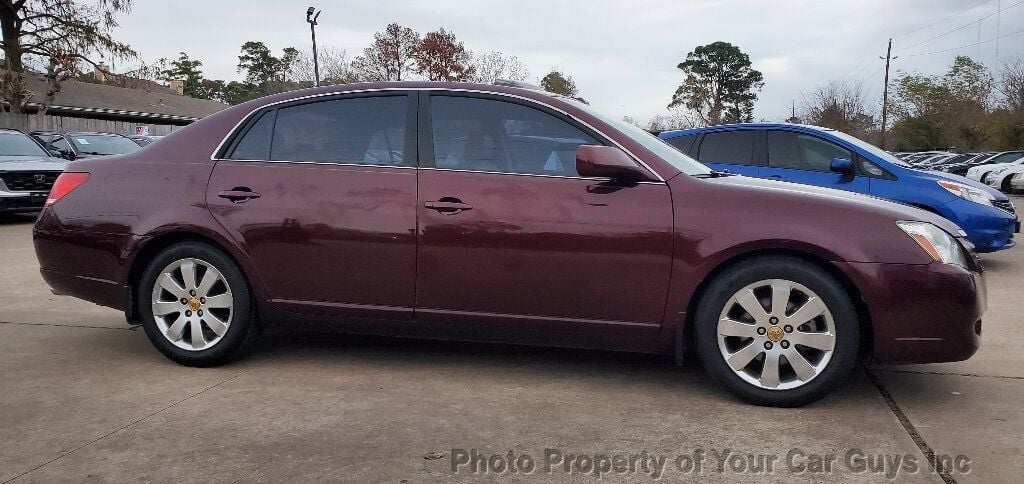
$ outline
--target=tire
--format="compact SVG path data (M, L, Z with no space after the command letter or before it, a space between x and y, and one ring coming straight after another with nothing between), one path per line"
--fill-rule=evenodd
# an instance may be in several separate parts
M725 270L710 283L698 305L694 319L696 343L699 356L708 373L734 395L752 404L781 407L798 407L816 401L832 391L847 378L856 362L860 338L858 317L848 294L838 281L818 266L800 259L782 256L763 256L744 261ZM777 313L771 302L775 294L785 294L785 310ZM758 312L757 305L761 311L756 318L744 308ZM803 316L817 314L811 319L802 322ZM745 366L741 366L748 356L752 358ZM739 367L735 371L728 361Z
M256 337L259 332L249 288L241 271L229 256L208 244L197 242L183 242L167 248L150 261L135 290L143 328L151 343L167 358L185 366L204 367L220 365L239 355ZM190 267L193 277L187 281L185 274Z
M1013 192L1011 183L1012 181L1012 176L1005 176L1001 184L1001 192L1009 194Z

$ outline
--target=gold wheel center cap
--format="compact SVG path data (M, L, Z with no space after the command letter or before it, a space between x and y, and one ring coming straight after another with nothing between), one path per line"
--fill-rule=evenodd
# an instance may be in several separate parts
M187 305L190 310L195 311L199 310L201 308L201 304L200 300L194 297L192 297L187 301Z
M771 326L767 331L767 338L771 341L775 343L779 342L783 339L784 333L783 329L778 326Z

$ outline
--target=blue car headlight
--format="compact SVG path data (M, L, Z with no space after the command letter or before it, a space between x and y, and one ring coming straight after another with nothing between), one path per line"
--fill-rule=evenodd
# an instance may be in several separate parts
M970 186L955 182L942 180L936 182L943 188L955 195L966 200L985 205L993 205L994 196L982 190Z

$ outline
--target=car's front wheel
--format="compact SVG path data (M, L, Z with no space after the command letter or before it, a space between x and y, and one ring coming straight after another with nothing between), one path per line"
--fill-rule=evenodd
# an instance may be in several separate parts
M815 401L833 390L844 379L855 364L859 341L859 325L856 312L844 288L830 274L813 264L797 258L771 256L752 259L726 269L708 287L698 307L694 322L698 353L708 372L734 394L754 404L789 407L802 405Z
M255 322L249 290L241 271L231 259L215 248L200 242L185 242L167 248L150 262L136 289L143 328L154 346L169 359L186 366L213 366L226 362L238 353L240 349L255 338L257 326Z

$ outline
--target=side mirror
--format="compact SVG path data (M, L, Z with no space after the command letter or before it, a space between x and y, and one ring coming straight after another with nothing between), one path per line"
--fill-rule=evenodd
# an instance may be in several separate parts
M849 179L855 177L855 171L853 162L849 159L841 158L832 158L830 166L830 170L833 172L838 173Z
M647 173L637 165L635 161L623 151L617 147L590 145L581 145L577 147L576 158L576 169L578 174L583 177L610 178L615 181L632 182L646 181L650 179Z

